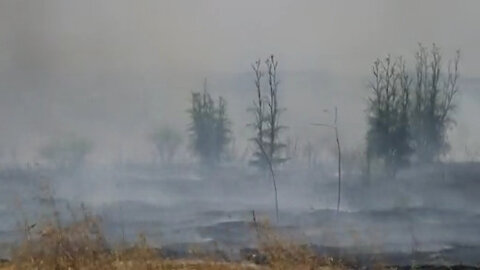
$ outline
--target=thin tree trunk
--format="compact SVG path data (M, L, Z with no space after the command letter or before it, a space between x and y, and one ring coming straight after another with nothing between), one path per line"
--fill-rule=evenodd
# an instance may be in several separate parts
M335 131L336 139L338 154L338 185L337 204L337 214L340 210L341 196L341 149L339 137L338 133L337 114L337 107L335 107Z
M274 170L272 161L267 154L261 142L257 142L258 145L266 160L268 164L274 190L275 200L275 204L276 220L277 224L279 221L279 214L278 199L277 188Z
M276 183L275 176L272 164L270 161L269 168L270 166L270 171L272 179L273 187L274 187L275 201L276 218L277 224L279 221L279 214L278 199L277 188Z
M337 211L338 213L340 209L341 197L341 152L340 143L338 135L338 131L337 126L335 129L337 146L338 154L338 187Z
M341 147L339 137L338 127L337 118L337 107L335 107L334 123L333 125L329 124L317 123L312 124L312 125L326 127L333 129L335 133L337 147L338 157L338 184L337 205L337 214L340 210L341 198Z

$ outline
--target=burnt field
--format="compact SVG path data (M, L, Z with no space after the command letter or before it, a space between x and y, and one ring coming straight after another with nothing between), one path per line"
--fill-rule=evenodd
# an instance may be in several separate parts
M480 200L477 195L480 188L478 178L480 166L474 163L442 164L401 172L394 180L374 177L368 180L360 175L346 175L343 183L341 211L336 213L336 176L319 170L295 170L284 167L278 174L279 223L275 222L274 197L269 177L246 168L233 166L207 171L196 168L177 166L166 169L137 165L103 168L90 168L69 173L37 168L4 169L1 173L0 224L1 257L9 258L10 246L22 239L24 224L35 224L33 231L56 214L65 225L74 219L83 205L100 218L108 243L133 242L141 232L152 246L162 248L169 257L185 257L192 246L211 252L221 253L224 257L233 260L243 259L246 251L256 248L256 232L252 223L254 210L258 222L268 220L281 234L311 246L318 253L353 260L361 264L380 262L398 265L417 264L479 264L480 246Z

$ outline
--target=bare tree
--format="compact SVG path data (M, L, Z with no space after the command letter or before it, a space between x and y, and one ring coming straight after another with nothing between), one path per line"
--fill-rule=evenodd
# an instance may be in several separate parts
M272 161L269 157L269 156L265 149L263 144L257 142L257 144L267 163L270 174L271 177L274 190L275 202L275 206L276 220L278 224L279 219L279 215L278 196L277 187L276 182L275 173Z
M265 62L266 71L261 70L261 61L257 60L252 66L255 75L256 99L253 104L253 107L249 109L255 116L253 123L249 124L256 132L255 136L252 140L262 144L264 150L267 156L266 157L257 144L253 159L250 163L258 167L267 169L268 165L267 158L271 161L273 165L281 164L287 160L283 155L286 144L280 141L280 133L285 127L281 125L279 120L281 112L285 110L279 107L278 102L278 89L279 81L277 77L277 71L278 63L272 54ZM266 95L263 90L263 79L265 76L267 80L267 91Z
M434 43L430 50L420 44L419 49L415 56L416 62L416 74L414 104L412 114L413 142L417 158L421 161L427 162L431 162L439 158L449 147L446 136L446 132L453 120L450 115L455 108L454 98L458 92L457 81L459 77L458 68L460 57L459 51L457 51L454 59L448 62L447 70L442 70L442 56L439 48Z
M288 159L282 157L282 150L286 147L285 143L281 142L279 137L281 130L285 128L284 126L280 125L279 119L280 115L285 109L279 107L278 102L278 89L279 81L277 77L277 73L278 61L275 60L274 55L271 55L265 62L267 67L268 87L269 91L267 97L267 116L266 114L268 138L267 142L269 158L273 164L279 164L284 162Z
M394 175L397 169L407 164L411 153L410 141L409 118L410 85L411 81L407 73L403 59L392 60L389 55L384 59L375 61L372 67L373 80L370 85L373 95L369 98L368 119L369 126L367 134L367 157L368 163L373 158L382 159L389 174Z
M257 60L252 66L255 77L254 81L256 93L256 99L253 104L253 107L249 109L255 116L253 123L249 124L256 132L255 137L251 139L255 144L256 149L254 153L254 159L249 163L260 168L269 170L273 185L275 194L275 203L277 222L278 220L278 198L274 167L286 161L286 158L282 157L282 152L287 145L281 142L279 137L281 130L286 127L280 125L279 116L284 109L280 108L278 104L278 89L279 81L277 77L278 60L277 62L272 54L265 62L266 72L261 69L261 60ZM263 77L267 79L266 94L263 93Z

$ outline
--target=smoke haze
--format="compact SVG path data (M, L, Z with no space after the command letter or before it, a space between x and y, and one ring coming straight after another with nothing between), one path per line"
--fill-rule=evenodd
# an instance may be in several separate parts
M287 108L284 119L292 134L303 141L318 137L329 137L328 132L311 129L309 122L331 121L331 116L321 112L337 105L340 111L341 134L350 148L364 143L365 115L368 78L372 61L387 54L404 55L411 64L418 41L428 45L434 42L440 46L446 58L450 58L456 49L461 49L461 95L458 100L457 127L451 134L452 156L460 159L464 158L465 147L479 147L475 140L480 134L480 126L473 116L478 115L480 55L476 50L480 45L480 39L476 34L479 21L476 11L480 6L476 1L465 1L460 5L450 1L424 1L420 2L396 1L364 1L360 2L328 1L243 1L234 3L222 1L54 1L6 1L0 2L0 121L2 128L1 148L4 157L14 156L21 161L36 161L38 148L51 138L73 133L91 138L96 146L89 160L96 162L111 162L120 156L145 160L151 158L152 150L147 138L154 126L170 124L184 133L188 122L187 110L191 91L202 89L203 78L208 78L208 85L213 94L226 96L233 123L238 151L242 153L251 134L245 127L250 118L246 110L253 98L254 91L250 66L256 59L274 53L280 61L281 95L282 105Z

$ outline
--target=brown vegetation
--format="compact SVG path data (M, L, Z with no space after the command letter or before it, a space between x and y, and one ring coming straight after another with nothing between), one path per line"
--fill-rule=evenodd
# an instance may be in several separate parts
M136 243L127 247L110 247L103 236L99 220L84 210L83 218L79 221L74 222L67 226L61 226L59 222L51 222L37 229L32 227L25 231L25 240L13 250L11 262L0 265L1 270L12 269L83 269L87 270L94 269L199 269L213 270L231 269L345 269L340 263L334 263L333 259L319 257L306 246L302 246L281 237L267 224L254 224L258 233L259 246L256 259L249 261L247 257L244 262L229 262L212 259L207 256L203 259L179 259L175 260L162 258L161 253L148 245L145 237L141 235Z

